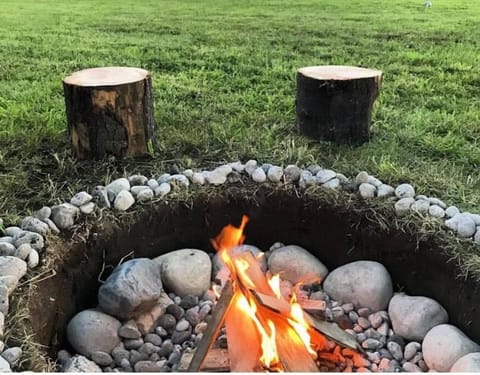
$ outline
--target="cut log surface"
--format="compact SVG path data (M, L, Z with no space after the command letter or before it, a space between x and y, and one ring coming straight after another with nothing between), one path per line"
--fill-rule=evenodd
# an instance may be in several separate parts
M296 115L298 128L301 133L315 139L331 141L338 143L360 144L368 140L370 136L371 116L373 104L379 93L382 79L382 72L378 70L347 66L314 66L301 68L297 72Z
M63 81L68 127L70 135L73 154L79 159L102 159L111 155L118 157L130 157L143 156L150 153L155 142L156 125L153 114L153 99L150 73L144 69L125 67L104 67L83 70L72 74Z

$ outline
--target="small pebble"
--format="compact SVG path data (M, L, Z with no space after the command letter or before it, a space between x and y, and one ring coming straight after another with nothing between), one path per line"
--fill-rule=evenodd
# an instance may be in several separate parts
M366 329L370 328L371 325L370 324L369 320L363 317L359 317L358 320L358 325L365 330Z
M162 339L158 334L148 333L150 334L145 335L144 340L145 342L150 343L156 346L160 346L161 345L163 340Z
M136 349L140 348L143 344L144 342L142 338L137 338L139 339L127 339L123 341L125 348L130 350L133 349L135 350Z
M377 340L369 338L362 342L362 346L364 349L371 350L376 350L381 348L382 346L381 342Z
M190 323L185 319L181 319L176 325L175 329L180 332L183 331L185 331L190 328Z
M417 353L421 348L421 344L417 342L413 341L411 342L409 342L405 347L404 352L404 356L405 360L410 361Z
M368 316L372 313L370 309L366 307L364 307L359 309L358 310L358 315L362 317L368 318Z
M409 362L405 362L404 364L403 362L402 368L407 372L411 372L418 373L423 372L421 368L414 364Z
M387 348L392 355L392 356L395 360L400 361L403 359L403 352L402 348L398 343L393 341L389 341L387 344Z

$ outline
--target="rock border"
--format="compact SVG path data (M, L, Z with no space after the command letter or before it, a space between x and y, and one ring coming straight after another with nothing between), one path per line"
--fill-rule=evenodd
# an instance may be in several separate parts
M189 189L191 185L222 185L227 182L233 183L241 181L244 176L258 183L291 184L303 189L314 185L333 190L342 190L358 193L362 199L366 201L378 198L388 199L392 204L397 217L404 217L414 211L422 216L434 218L451 230L460 238L469 240L480 246L480 214L462 212L454 205L448 206L439 198L416 194L414 187L406 182L394 188L364 171L359 172L353 180L333 170L323 168L315 164L303 169L293 164L282 167L266 163L261 164L252 159L243 164L239 161L225 164L214 169L197 172L187 169L180 173L173 174L165 173L156 179L137 174L117 179L105 186L97 186L91 190L91 194L85 191L78 192L69 201L58 205L41 207L33 216L24 217L19 226L4 227L0 217L0 232L4 234L0 239L0 359L0 372L8 371L18 363L22 355L21 349L17 347L7 348L3 342L5 317L8 313L9 305L9 298L28 269L36 268L45 249L46 236L51 233L59 234L63 230L71 229L78 221L80 217L92 215L97 209L113 209L119 211L127 211L136 203L149 201L155 198L164 198L174 191ZM3 356L6 351L9 355ZM14 351L15 356L10 355Z

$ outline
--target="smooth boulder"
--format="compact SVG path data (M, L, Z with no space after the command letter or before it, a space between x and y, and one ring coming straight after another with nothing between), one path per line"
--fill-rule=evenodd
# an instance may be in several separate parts
M457 360L468 354L480 351L480 346L467 337L463 332L453 325L445 324L441 324L431 329L426 335L422 344L422 349L424 360L429 368L438 372L446 372L450 370Z
M148 310L156 303L162 292L162 285L160 272L156 263L150 259L146 258L136 258L128 261L116 267L116 268L99 289L98 294L99 307L104 311L120 319L128 319Z
M162 281L167 292L172 292L182 297L189 294L200 297L209 289L212 270L212 264L210 258L206 252L196 249L182 249L173 251L153 259L156 263L161 273Z
M356 308L367 307L374 311L385 310L393 293L391 277L383 265L377 262L371 261L358 261L346 264L333 270L326 278L323 285L324 291L335 300L344 303L352 303Z
M328 273L328 269L315 257L305 249L296 245L289 245L277 249L272 252L268 259L268 266L273 275L279 273L281 278L289 281L293 284L303 281L312 282L321 282Z
M471 372L480 373L480 351L475 353L470 353L462 357L458 360L455 363L451 368L449 372L456 372L454 373L463 372Z
M75 351L83 355L88 356L97 351L101 351L109 353L120 343L120 338L118 334L118 330L121 325L120 321L109 315L97 310L89 309L77 313L70 321L67 326L67 339Z
M410 296L400 293L394 296L390 301L388 311L392 324L394 332L399 335L409 340L416 341L422 341L425 336L430 329L440 324L448 323L448 315L446 310L436 301L430 298L421 296Z

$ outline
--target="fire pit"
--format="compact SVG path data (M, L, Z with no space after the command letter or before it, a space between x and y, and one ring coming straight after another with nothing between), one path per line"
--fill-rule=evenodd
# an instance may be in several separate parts
M397 220L393 212L386 209L381 203L369 204L314 187L301 193L291 188L266 186L247 186L207 189L192 196L149 207L134 214L117 215L88 225L69 241L52 244L56 253L65 254L54 261L55 275L38 282L27 301L14 301L14 306L26 304L31 316L28 329L36 334L36 342L46 347L51 358L56 358L59 349L71 348L66 339L66 326L78 312L98 306L97 292L100 285L115 266L132 258L154 258L178 249L191 248L213 250L210 242L228 224L238 225L244 213L250 218L244 232L249 243L267 251L273 243L295 244L306 249L331 271L343 265L362 260L379 262L389 271L395 292L401 290L409 295L430 297L439 302L448 313L449 323L458 327L474 340L480 340L480 325L475 319L480 293L478 285L472 278L458 278L460 270L447 251L448 236ZM306 363L312 363L322 371L326 371L329 363L340 358L346 361L339 367L340 361L331 370L345 370L351 362L351 369L379 370L381 359L372 358L373 351L357 339L358 350L354 351L338 339L344 345L337 345L327 334L324 352L333 355L317 358L308 352L307 346L300 347ZM342 326L357 337L370 329L360 327L358 313L360 306L350 306L347 301L327 306L331 314L337 314L341 308L344 316L356 316L358 328ZM251 369L258 369L258 365L274 370L281 366L288 371L288 348L278 360L266 365L258 362ZM232 368L232 358L225 359L226 350L215 348L212 355L224 354L212 362L223 370ZM262 291L248 294L255 299L260 309L273 305L262 297ZM183 364L179 363L172 369L187 368L191 364L193 353L184 353ZM46 368L38 357L33 359L28 368L38 370ZM322 290L308 287L305 293L321 295ZM257 342L254 352L257 356L261 342ZM226 314L227 331L231 317ZM236 349L243 353L245 343ZM334 315L334 320L342 327L341 321ZM266 321L267 333L271 333L270 325ZM362 350L366 350L371 355L362 356ZM388 343L399 339L394 338L384 344L386 350ZM404 358L407 341L402 346ZM386 333L389 338L395 336L391 331ZM328 322L333 317L322 316ZM288 322L289 317L283 317L282 322ZM207 357L209 366L213 357ZM402 360L396 360L400 369ZM421 369L419 359L415 365ZM385 369L395 370L396 366Z

